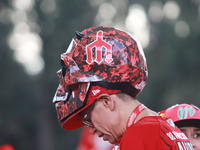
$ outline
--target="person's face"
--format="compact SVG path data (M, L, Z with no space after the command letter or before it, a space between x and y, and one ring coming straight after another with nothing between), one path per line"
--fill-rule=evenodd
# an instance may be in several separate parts
M187 137L192 144L192 145L194 149L195 150L200 150L200 128L194 127L181 127L180 129Z
M113 115L113 112L111 111L110 102L105 99L98 99L100 100L96 101L95 105L88 115L87 120L91 121L91 122L93 126L88 126L89 128L90 133L93 134L97 133L98 136L103 138L104 141L108 141L112 144L118 142L119 138L115 133L115 130L113 130L112 119L111 115Z

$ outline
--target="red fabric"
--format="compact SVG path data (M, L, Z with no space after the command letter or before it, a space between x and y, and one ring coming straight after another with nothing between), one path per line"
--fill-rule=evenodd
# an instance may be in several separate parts
M146 109L146 106L142 105L144 104L139 104L133 111L129 117L128 121L127 126L128 127L132 125L139 114L145 109Z
M9 144L5 144L0 146L0 150L14 150L14 147L13 149L12 145Z
M120 90L110 89L106 89L102 87L98 86L91 86L90 93L88 95L87 101L87 105L89 105L95 101L98 97L99 95L104 94L108 94L108 95L120 93L122 91Z
M188 145L191 147L187 150L192 150L192 148L188 140L189 139L183 139L177 138L176 139L177 135L182 135L182 133L175 125L175 129L167 123L164 119L159 116L152 116L150 117L145 117L140 120L135 124L134 124L127 128L121 140L119 150L177 150L181 149L178 147L182 147L185 150L186 150L186 145ZM173 136L170 137L174 140L172 140L166 135L171 135L171 132ZM176 133L176 135L173 134Z

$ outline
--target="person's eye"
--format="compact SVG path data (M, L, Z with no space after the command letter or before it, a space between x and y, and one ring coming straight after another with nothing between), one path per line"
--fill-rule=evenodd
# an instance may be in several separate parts
M200 138L200 133L195 133L194 136L196 138Z

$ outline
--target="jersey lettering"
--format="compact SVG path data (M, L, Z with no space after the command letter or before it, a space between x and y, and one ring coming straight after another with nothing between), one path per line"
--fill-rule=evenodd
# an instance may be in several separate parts
M180 139L185 140L187 140L187 138L184 134L184 133L173 132L169 132L165 134L172 140Z
M184 133L173 132L173 133L176 137L177 139L181 139L186 140L187 138Z
M193 147L191 143L189 142L184 142L186 147L187 147L187 150L193 150Z
M177 144L179 148L179 150L193 150L193 148L190 142L186 142L182 141L181 142L177 142Z

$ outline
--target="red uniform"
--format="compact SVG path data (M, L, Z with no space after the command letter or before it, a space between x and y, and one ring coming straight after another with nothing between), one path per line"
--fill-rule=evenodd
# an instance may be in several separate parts
M0 150L14 150L14 147L13 149L12 145L9 144L5 144L0 146Z
M153 116L149 117L149 116L141 119L136 123L128 127L123 136L120 142L120 146L118 150L166 150L193 150L191 143L190 143L185 135L171 122L171 125L162 118L159 116Z

